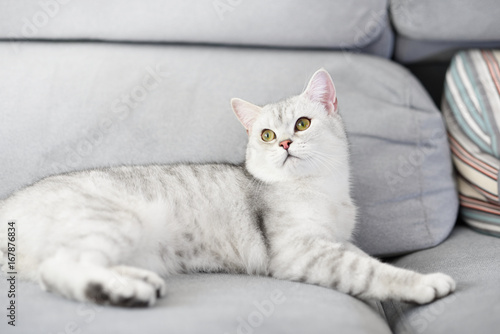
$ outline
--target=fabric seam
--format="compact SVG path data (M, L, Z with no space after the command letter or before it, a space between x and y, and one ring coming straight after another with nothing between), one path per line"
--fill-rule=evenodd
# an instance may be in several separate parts
M432 240L432 243L434 243L434 239L430 231L429 226L429 219L427 210L424 203L423 194L423 164L418 169L419 200L422 210L424 222L424 226L428 236L428 240ZM415 112L411 103L411 99L412 95L410 90L410 86L407 81L407 107L414 112L414 119L417 132L417 147L418 151L422 151L422 133L420 127L420 123L419 116L418 112Z

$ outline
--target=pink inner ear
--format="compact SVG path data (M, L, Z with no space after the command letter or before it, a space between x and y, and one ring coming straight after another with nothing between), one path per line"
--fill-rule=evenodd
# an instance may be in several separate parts
M337 104L336 91L332 80L330 76L327 72L323 70L319 70L314 74L307 87L304 93L310 99L317 102L321 103L329 113L337 112Z
M232 108L238 118L245 128L248 135L253 124L257 118L260 113L261 108L257 106L245 101L240 99L235 98L231 100Z

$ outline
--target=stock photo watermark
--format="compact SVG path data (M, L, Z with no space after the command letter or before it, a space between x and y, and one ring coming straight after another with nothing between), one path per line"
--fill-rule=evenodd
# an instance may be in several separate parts
M141 83L134 86L128 91L123 93L112 101L109 114L98 122L97 126L84 132L83 136L75 142L67 144L62 155L58 159L51 158L50 171L54 175L77 167L81 165L85 158L89 157L102 142L115 126L129 118L141 103L144 102L151 93L160 87L161 83L168 77L168 73L162 69L163 64L159 63L154 66L149 66L145 68Z
M79 304L74 313L74 318L64 324L61 329L56 332L52 332L49 334L79 334L84 333L85 328L93 322L94 322L98 314L104 310L104 306L99 305L94 303L87 302ZM123 287L128 285L127 281L123 279L118 275L112 272L113 277L109 284L105 284L112 290L118 287Z
M7 224L7 234L6 257L7 261L4 265L4 269L7 275L7 294L8 300L7 313L8 325L12 326L16 326L16 318L17 312L16 308L17 278L16 253L17 242L16 229L16 225L15 221L9 221Z
M221 21L223 21L228 14L231 13L239 6L245 1L243 0L214 0L212 3L214 10L218 16Z
M352 42L344 42L340 43L340 48L343 52L345 57L350 61L350 55L354 53L360 53L363 47L367 45L381 34L387 25L388 21L386 10L384 9L378 11L372 11L370 15L370 19L362 26L357 26L355 29L355 33L354 38Z
M431 323L435 321L447 311L447 306L454 303L458 298L453 294L445 298L437 301L428 306L419 309L408 317L409 322L413 328L418 333L422 333L428 328Z
M390 170L386 170L384 173L384 178L391 191L394 191L398 185L399 185L419 171L429 156L435 153L446 135L446 131L443 129L435 129L425 145L421 145L413 149L406 155L400 154L397 159L393 164L396 169Z
M67 322L61 329L56 332L49 332L49 334L80 334L84 332L85 326L91 323L95 320L96 314L102 311L103 307L96 304L87 303L83 303L78 306L75 312L76 318L73 320Z
M277 306L284 303L287 299L282 290L278 289L274 289L266 299L259 301L253 301L253 311L249 313L246 317L238 316L236 319L238 323L235 333L240 334L252 334L258 328L264 324L265 320L269 318L273 315L275 311ZM230 334L228 331L223 334Z
M37 37L42 29L48 26L53 19L59 14L63 7L74 0L42 0L38 2L38 10L31 15L23 17L21 20L22 25L18 33L8 32L8 37L11 41L15 52L19 52L19 47L22 39L32 39Z
M402 21L403 20L408 23L413 23L413 17L410 13L408 9L408 5L415 1L413 0L392 0L390 6L390 10L392 14L393 17L400 17Z

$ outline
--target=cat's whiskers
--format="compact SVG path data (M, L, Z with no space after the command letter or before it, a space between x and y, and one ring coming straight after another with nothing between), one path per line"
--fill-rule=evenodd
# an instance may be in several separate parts
M308 163L310 163L319 169L321 167L319 163L314 158L310 156L306 156L305 159Z
M320 163L325 167L330 170L334 170L342 166L342 162L339 159L326 154L324 152L318 151L312 151L310 156L313 162Z

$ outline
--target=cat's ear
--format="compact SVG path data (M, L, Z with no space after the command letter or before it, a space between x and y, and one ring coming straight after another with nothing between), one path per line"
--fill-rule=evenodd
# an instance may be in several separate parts
M232 98L231 101L232 108L239 120L243 125L247 131L249 133L253 124L261 112L261 108L253 104L238 98Z
M329 74L325 69L322 68L316 71L310 80L306 89L302 94L311 100L322 104L328 112L330 114L337 112L337 103L336 92L335 87L331 78Z

